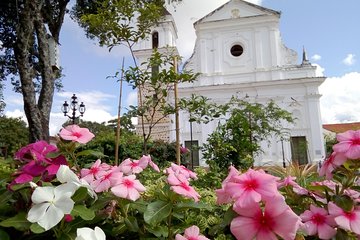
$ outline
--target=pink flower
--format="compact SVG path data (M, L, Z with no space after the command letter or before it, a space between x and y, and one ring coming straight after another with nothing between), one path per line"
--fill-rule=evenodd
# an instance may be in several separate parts
M64 220L65 222L69 222L73 221L73 217L69 214L65 214L64 216Z
M119 166L122 172L126 175L136 174L141 172L147 167L148 163L147 159L140 158L142 159L139 160L132 160L129 158L127 159L125 159Z
M155 171L160 172L160 170L158 166L152 161L150 155L143 155L139 160L140 162L143 161L147 162L149 166L155 170Z
M136 180L136 176L134 175L130 175L124 177L119 180L118 181L115 186L111 188L111 192L115 195L122 198L128 199L133 201L137 200L140 196L140 192L144 192L146 190L144 186L141 184L139 180Z
M225 190L236 202L240 207L244 207L253 203L272 198L279 194L277 187L277 178L262 171L261 170L257 171L250 169L245 173L238 176L233 176L229 182L225 186Z
M277 187L280 188L284 187L285 186L298 186L298 184L293 180L296 180L296 177L288 176L286 177L280 181L277 182Z
M175 236L175 240L209 240L209 239L202 235L200 235L200 231L198 227L194 225L186 229L185 230L184 236L178 234Z
M181 154L185 154L191 151L187 148L185 147L180 147L180 152Z
M355 130L350 130L343 133L341 133L337 134L337 140L340 142L333 146L333 150L336 152L340 152L345 154L344 155L348 158L353 159L359 159L360 157L360 130L354 131Z
M99 159L89 168L91 169L81 169L80 174L81 174L81 178L88 182L90 184L96 179L98 179L105 174L105 172L109 170L110 168L110 166L109 165L105 163L101 163L101 160Z
M234 176L238 176L240 173L235 167L231 166L229 168L229 173L222 183L222 188L220 189L215 190L215 192L217 196L217 204L226 204L231 202L232 200L232 199L231 195L226 192L225 187L228 182L231 181L232 177Z
M116 185L119 180L122 179L123 175L123 174L117 166L116 168L112 168L111 170L105 172L105 171L100 173L98 179L97 179L90 183L90 184L92 188L95 192L102 192L106 191L110 188Z
M59 134L62 139L67 140L74 141L80 143L85 144L91 140L94 136L94 134L90 132L87 128L81 128L77 125L69 125L67 126L61 130Z
M175 192L185 197L193 198L195 201L195 202L199 201L200 195L196 192L194 188L190 186L188 181L186 177L181 173L173 173L175 174L170 174L167 179L168 183L171 185L170 189Z
M334 227L336 224L333 217L329 215L327 211L323 208L320 208L313 205L310 205L310 210L306 210L303 214L299 215L304 223L304 228L308 235L314 235L318 234L319 238L322 239L331 239L336 233L336 229L335 231Z
M360 235L360 209L358 208L354 208L350 211L345 211L341 208L339 207L335 204L331 202L329 202L328 206L329 214L333 216L336 223L342 228L346 230L351 231L359 235Z
M346 156L342 153L337 152L333 152L328 159L324 162L319 171L319 175L322 176L326 176L326 179L331 179L333 175L332 174L332 173L335 169L343 164L347 160Z
M234 205L233 209L240 215L232 220L230 227L232 233L238 240L251 240L255 239L262 240L277 240L279 235L283 240L291 240L295 239L296 233L301 223L300 219L286 204L283 198L279 196L274 198L266 203L264 210L261 209L258 203L254 202L244 208L243 208L238 205Z
M174 173L179 173L183 174L186 178L191 178L196 180L197 178L197 174L194 172L188 169L184 166L171 163L171 166L164 171L168 174Z
M54 158L47 157L48 153L53 153L57 151L57 149L55 146L51 145L44 141L39 141L28 145L20 149L15 155L15 159L19 161L24 165L22 166L14 173L15 179L10 186L16 184L26 183L32 181L34 177L41 176L41 180L46 181L51 181L55 176L61 164L62 165L67 165L67 162L64 156L60 155Z
M52 152L56 152L58 150L56 146L50 144L45 141L38 141L36 142L28 145L20 149L15 155L15 159L24 162L28 162L33 161L41 163L52 161L46 155Z

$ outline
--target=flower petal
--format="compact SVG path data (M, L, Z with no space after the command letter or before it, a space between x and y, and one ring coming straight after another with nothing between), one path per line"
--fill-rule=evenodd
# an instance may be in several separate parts
M246 240L253 240L259 230L256 223L254 219L240 216L233 219L230 225L230 229L232 233L237 239Z
M38 224L46 230L46 231L50 229L59 223L64 216L64 214L62 210L58 208L51 204L43 217L39 222L38 220Z
M98 227L95 227L94 230L96 238L96 240L105 240L106 238L106 236L102 229Z
M48 202L45 203L37 204L33 206L32 207L29 211L28 213L27 220L30 222L34 223L39 221L45 215L46 211L50 205L50 203L46 203Z
M31 197L32 202L36 204L52 201L54 198L54 187L53 187L47 186L49 187L37 187L34 191Z

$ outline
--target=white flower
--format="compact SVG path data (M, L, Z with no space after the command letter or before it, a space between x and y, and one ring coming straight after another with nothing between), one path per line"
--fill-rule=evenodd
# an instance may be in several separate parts
M84 180L80 180L76 174L67 166L65 165L61 165L58 170L56 175L58 180L65 185L64 187L68 189L73 194L81 187L86 187L88 190L89 195L94 198L98 197L97 196L96 194L89 184Z
M74 201L71 199L72 193L68 191L68 189L62 185L55 187L50 186L44 187L37 187L32 194L31 199L34 204L28 213L27 220L33 223L37 222L37 223L47 231L59 223L65 214L70 214L74 206Z
M77 231L77 238L76 236L75 240L104 240L106 239L106 235L105 234L101 228L97 227L93 230L90 228L85 227L83 228L78 228Z

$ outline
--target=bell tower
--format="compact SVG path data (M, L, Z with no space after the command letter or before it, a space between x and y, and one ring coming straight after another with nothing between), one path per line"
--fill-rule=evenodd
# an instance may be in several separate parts
M155 50L162 54L166 54L179 55L176 45L177 33L175 22L171 14L164 8L162 18L157 25L152 28L149 36L135 45L134 50L134 54L137 59L139 66L144 63L148 63L152 54ZM164 117L161 112L154 109L153 112L146 113L151 118L144 118L138 117L138 124L136 127L136 133L139 135L143 135L143 124L144 126L145 134L148 134L151 127L151 138L155 140L163 140L167 142L170 140L171 122L170 117ZM147 89L146 84L138 90L138 107L142 106L146 97L152 97L157 101L157 95ZM150 67L153 74L157 73L162 70L160 67L155 65ZM171 66L164 66L163 68L169 69ZM140 67L147 67L147 64L145 64ZM156 121L156 125L152 126Z

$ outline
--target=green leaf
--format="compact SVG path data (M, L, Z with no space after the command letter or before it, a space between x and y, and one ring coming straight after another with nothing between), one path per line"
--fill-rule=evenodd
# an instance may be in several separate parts
M125 221L126 227L127 227L129 231L136 232L138 232L139 228L137 221L138 220L134 217L127 217L129 218L125 218L124 223Z
M146 210L144 214L144 218L145 222L151 225L155 225L160 222L164 219L168 217L170 215L172 208L172 204L167 202L158 200L158 201L153 202L148 205Z
M336 204L338 206L344 210L345 211L351 211L353 209L354 203L350 196L344 195L340 195L342 196L336 196L334 197L334 201Z
M5 227L13 227L18 230L21 231L25 231L29 229L31 224L26 218L27 214L28 213L22 212L20 212L20 213L13 217L7 219L1 222L0 221L0 226Z
M72 197L72 200L77 203L82 201L86 199L88 195L88 189L84 187L80 187L75 193Z
M61 153L59 152L57 152L53 151L55 152L50 152L47 154L46 155L47 158L55 158L61 155Z
M102 152L96 151L89 149L87 150L85 150L77 153L76 155L77 157L82 156L94 156L98 158L102 158L106 156L106 154L105 156Z
M75 234L72 234L64 232L56 239L61 240L74 240L75 238Z
M115 235L119 235L123 233L127 230L126 224L124 223L119 224L117 227L116 227L111 230L113 234L114 233Z
M218 233L224 232L225 228L229 225L230 225L231 221L237 216L238 216L236 212L231 208L233 207L229 207L229 208L225 213L223 219L223 221L219 224L216 225L210 229L209 234L213 236L214 235Z
M210 211L212 210L212 207L209 205L204 203L188 202L180 202L174 206L176 210L193 209L206 209Z
M323 185L321 186L322 185L314 186L311 185L307 186L307 189L313 191L328 192L334 192L333 190L328 187Z
M83 205L76 205L72 211L70 215L79 216L84 220L88 221L94 219L95 215L95 212L92 210L87 208Z
M0 239L3 240L10 240L10 238L8 234L6 233L8 232L3 231L5 230L0 229Z
M32 225L31 223L30 230L34 233L39 234L45 232L45 229L41 227L38 223L33 223Z
M147 229L150 233L154 234L157 238L164 237L168 237L168 228L166 226L160 225L161 226L157 226L153 228L149 227Z
M147 206L147 202L146 202L141 199L137 200L139 201L133 202L130 203L131 207L131 208L135 209L141 213L144 213L146 210Z

